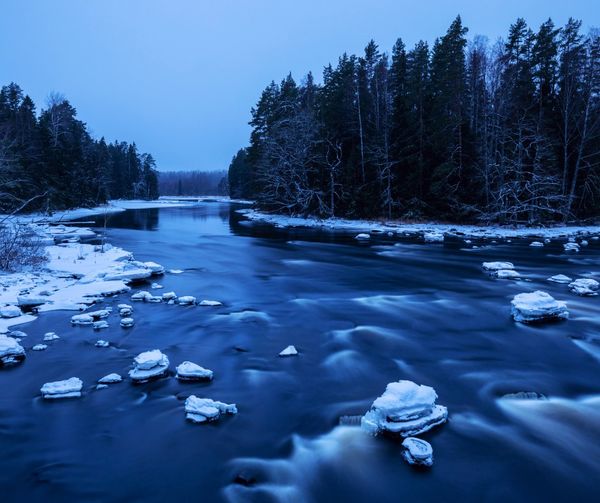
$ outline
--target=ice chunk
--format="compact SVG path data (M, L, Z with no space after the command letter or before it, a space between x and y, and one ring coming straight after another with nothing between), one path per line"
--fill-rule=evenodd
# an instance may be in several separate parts
M194 395L190 395L185 402L185 410L187 419L195 423L201 423L209 421L213 421L219 419L220 415L225 413L230 414L237 414L237 408L235 404L228 404L210 399L206 398L199 398Z
M80 378L73 377L66 380L45 383L40 390L44 399L54 399L65 398L80 397L83 384Z
M134 320L133 318L125 317L120 320L120 326L124 328L129 328L133 326L134 324Z
M103 384L109 384L121 382L123 379L119 374L115 373L112 373L105 376L98 380L98 383Z
M167 373L169 364L168 357L159 350L153 350L140 353L134 360L134 368L129 373L129 375L133 381L140 382L144 382L152 378L163 376Z
M37 344L30 348L34 351L41 351L46 350L48 346L44 344Z
M418 465L430 467L433 463L433 451L431 445L424 440L413 437L408 437L403 440L402 445L404 447L403 456L408 463L412 465Z
M534 241L529 244L530 247L544 247L544 243L538 241Z
M370 235L366 233L360 233L356 235L354 239L359 240L368 240L370 239Z
M565 302L555 300L552 296L542 290L529 293L522 293L515 296L511 302L511 313L515 321L526 323L532 323L568 319L569 315Z
M218 307L223 305L221 302L213 300L203 300L198 303L199 306L212 307Z
M109 325L107 321L105 320L101 320L97 321L94 321L92 325L93 329L96 330L105 329L109 328Z
M163 293L162 298L165 301L167 301L178 298L175 292L172 291L170 292Z
M105 340L97 340L95 344L96 347L103 348L109 347L109 342Z
M75 315L71 317L71 323L74 325L81 325L83 326L92 325L94 318L88 314L78 314L80 315Z
M55 332L48 332L44 334L43 340L44 342L48 342L56 340L60 338Z
M0 317L7 318L13 318L18 317L22 315L22 311L21 310L18 306L14 305L8 305L0 307Z
M288 356L293 356L298 355L298 351L297 350L293 345L289 345L279 353L279 356L283 357Z
M205 380L212 380L213 376L213 371L202 367L192 362L188 361L185 361L176 367L177 375L176 373L176 378L180 380L186 381Z
M19 342L11 337L7 337L6 335L0 334L0 365L7 365L23 361L25 357L25 350L19 343Z
M183 296L178 298L178 303L181 305L190 305L195 304L196 300L197 299L193 296Z
M583 296L594 296L598 295L598 291L600 284L596 280L588 278L580 278L582 279L577 279L569 284L569 289L578 295Z
M558 274L558 275L551 276L548 280L549 281L557 283L564 284L570 283L573 281L572 278L562 274Z
M405 437L416 435L426 431L446 421L447 417L447 407L435 404L437 396L433 388L423 385L418 385L412 381L402 380L401 381L389 383L384 393L374 401L370 409L363 417L361 421L361 427L366 431L374 435L384 432Z
M511 270L515 269L513 263L509 262L485 262L482 264L482 268L486 271Z

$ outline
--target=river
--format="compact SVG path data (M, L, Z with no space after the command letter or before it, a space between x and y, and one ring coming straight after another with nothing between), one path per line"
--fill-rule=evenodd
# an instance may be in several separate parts
M100 333L69 324L70 312L48 312L24 328L26 349L39 342L46 331L55 331L62 337L44 352L29 352L24 364L0 372L0 482L2 502L273 501L313 502L459 501L571 501L598 496L600 456L600 298L575 296L563 285L547 282L547 276L600 274L600 245L593 241L578 254L565 254L559 241L534 249L525 241L490 243L474 248L378 237L365 244L353 239L353 234L297 229L288 230L244 222L229 204L205 203L194 207L131 210L109 217L108 241L133 252L137 260L150 260L184 272L159 279L164 291L222 301L225 306L214 308L135 303L135 327L123 330L112 317L110 328ZM433 445L435 462L431 470L415 470L402 459L399 441L368 436L356 426L339 426L339 417L363 414L389 382L407 379L436 388L439 403L449 407L449 422L422 436ZM215 371L211 383L182 383L172 377L140 385L125 382L95 391L96 379L114 371L125 376L136 354L156 347L168 355L172 368L187 359ZM510 317L510 301L515 294L540 289L568 302L571 320L537 327L517 324ZM190 393L238 405L239 413L204 426L186 422L182 403ZM85 381L82 399L43 402L38 391L43 383L75 376ZM493 280L480 269L485 260L511 260L525 280ZM546 395L546 400L508 400L503 394L530 391ZM280 358L277 353L292 343L300 351L297 357ZM108 299L106 305L128 302L128 294ZM112 342L109 349L95 348L98 337Z

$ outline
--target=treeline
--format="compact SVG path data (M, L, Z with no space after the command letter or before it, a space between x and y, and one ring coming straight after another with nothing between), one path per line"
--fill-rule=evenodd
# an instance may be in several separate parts
M125 198L153 199L158 197L158 182L155 162L151 155L138 152L136 145L123 142L107 143L104 138L97 140L92 138L85 123L77 119L76 109L64 97L57 94L50 95L46 108L38 115L33 101L17 84L12 83L0 89L0 211L31 210L49 211L68 208L97 205L110 199Z
M231 197L255 198L263 209L301 215L402 218L431 217L464 221L539 222L592 218L600 215L600 39L597 30L583 36L580 22L572 19L560 29L550 19L533 32L521 18L510 27L507 38L491 45L483 36L467 41L467 30L457 16L445 35L435 40L432 48L423 40L409 50L399 38L389 57L371 40L362 56L342 55L335 66L325 66L322 84L316 84L310 73L299 86L290 75L279 84L272 82L263 92L252 112L250 145L236 154L228 171Z
M170 196L187 196L210 195L228 195L227 172L223 170L221 171L184 171L162 172L159 175L159 190L160 194Z

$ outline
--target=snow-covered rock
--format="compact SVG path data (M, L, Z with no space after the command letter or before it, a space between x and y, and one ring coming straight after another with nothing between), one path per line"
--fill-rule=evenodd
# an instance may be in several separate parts
M132 301L145 301L149 298L152 297L152 294L146 291L140 291L133 294L130 299Z
M210 399L206 398L199 398L194 395L190 395L185 402L185 410L187 419L195 423L201 423L218 420L221 414L237 414L237 408L235 404L228 404Z
M529 244L530 247L544 247L544 242L534 241Z
M176 373L176 378L183 381L210 380L212 380L213 376L213 371L202 367L192 362L188 361L185 361L176 367L177 375Z
M361 427L370 434L375 435L382 433L387 433L404 437L413 436L424 432L446 421L448 414L446 407L435 404L437 395L433 388L406 380L389 383L384 393L374 401L370 409L363 417L361 421Z
M412 465L417 465L429 467L433 465L433 451L431 445L424 440L413 437L408 437L403 440L402 445L404 447L403 456L408 463Z
M581 278L575 280L569 284L569 289L578 295L583 296L594 296L598 295L598 291L600 287L600 284L596 280L588 278Z
M178 303L181 305L191 305L196 303L196 297L192 296L182 296L177 299Z
M294 345L289 345L279 353L279 356L284 357L289 356L293 356L298 355L298 352Z
M49 342L60 339L60 337L54 332L48 332L44 334L43 339L44 342Z
M12 330L14 331L10 331L7 335L14 338L18 338L20 339L26 337L27 337L27 333L24 332L19 330Z
M169 358L156 348L155 350L143 352L134 358L134 367L129 373L130 378L135 382L144 382L150 379L163 376L167 373L169 365Z
M163 287L163 286L157 283L152 283L151 286L152 289L162 289Z
M495 277L499 279L518 279L520 278L520 274L516 271L511 269L502 269L494 271L490 274Z
M146 302L153 303L161 303L163 300L162 296L153 296L153 295L151 296L146 298Z
M565 302L555 300L552 296L542 290L529 293L522 293L515 296L511 302L511 313L515 321L526 323L532 323L568 319L569 315Z
M94 318L88 314L79 314L71 317L71 323L74 325L79 325L83 326L92 325L94 321Z
M510 262L502 262L499 261L495 262L482 262L482 268L486 271L491 272L501 270L514 270L514 264Z
M5 318L13 318L21 316L23 314L21 310L18 306L14 305L7 305L5 306L1 306L0 309L0 317Z
M572 278L569 277L563 274L559 274L549 277L548 280L549 281L561 284L565 284L573 282Z
M18 305L25 308L30 308L42 305L46 303L49 299L45 296L36 295L32 295L26 294L28 295L19 295L17 298Z
M100 321L95 321L93 322L92 327L94 330L98 330L105 329L109 328L109 325L107 321L105 320L98 320Z
M150 270L153 276L157 275L161 275L165 273L165 269L162 265L155 263L157 262L147 261L149 262L144 262L143 264L146 268Z
M99 320L107 318L110 314L111 310L109 309L102 309L100 310L84 313L90 316L95 320Z
M125 304L120 304L118 305L119 315L122 317L130 317L133 312L133 307L129 305Z
M440 243L444 242L444 234L440 232L434 231L424 232L423 238L426 243Z
M568 242L563 245L563 247L565 252L579 252L580 250L580 248L578 244L574 242Z
M207 299L200 301L198 305L200 306L209 307L218 307L223 305L221 302L213 300L205 300Z
M359 240L368 240L370 239L370 235L366 233L360 233L356 235L354 239Z
M175 292L171 291L172 292L167 292L162 294L162 298L165 302L166 301L172 300L177 298L177 296Z
M95 344L96 347L103 348L109 347L109 342L105 340L97 340Z
M40 390L44 399L50 399L69 398L80 397L83 384L80 378L73 377L66 380L45 383Z
M8 365L22 361L25 357L25 350L16 339L0 334L0 365Z
M143 264L138 263L124 262L119 268L115 268L105 274L104 279L108 281L115 280L120 280L126 282L133 282L147 279L153 274L151 270L142 266L142 267L139 266Z
M108 389L108 385L104 384L97 384L96 386L96 390Z
M48 346L45 344L37 344L30 348L34 351L42 351L46 350Z
M133 326L134 324L135 323L133 318L125 317L120 320L120 326L124 328L129 328Z
M121 382L124 379L119 374L115 373L112 373L105 376L98 380L98 383L103 384L109 384Z
M171 269L167 271L171 274L180 274L184 272L183 270L179 269Z

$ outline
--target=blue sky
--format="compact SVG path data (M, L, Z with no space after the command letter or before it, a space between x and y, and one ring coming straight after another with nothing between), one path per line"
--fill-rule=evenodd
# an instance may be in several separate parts
M3 0L0 10L0 84L17 81L40 107L51 90L63 93L77 107L80 119L86 121L95 136L138 142L139 149L153 153L161 170L190 169L224 169L238 148L247 144L249 111L268 81L279 80L290 71L299 80L309 69L319 77L323 66L344 52L359 53L371 37L387 52L400 35L410 47L421 38L431 42L444 32L458 12L472 35L481 34L493 39L504 35L512 22L520 15L536 29L548 16L561 25L571 16L583 20L585 30L600 25L600 1L594 0L506 0L498 1L308 0L298 1L266 0Z

